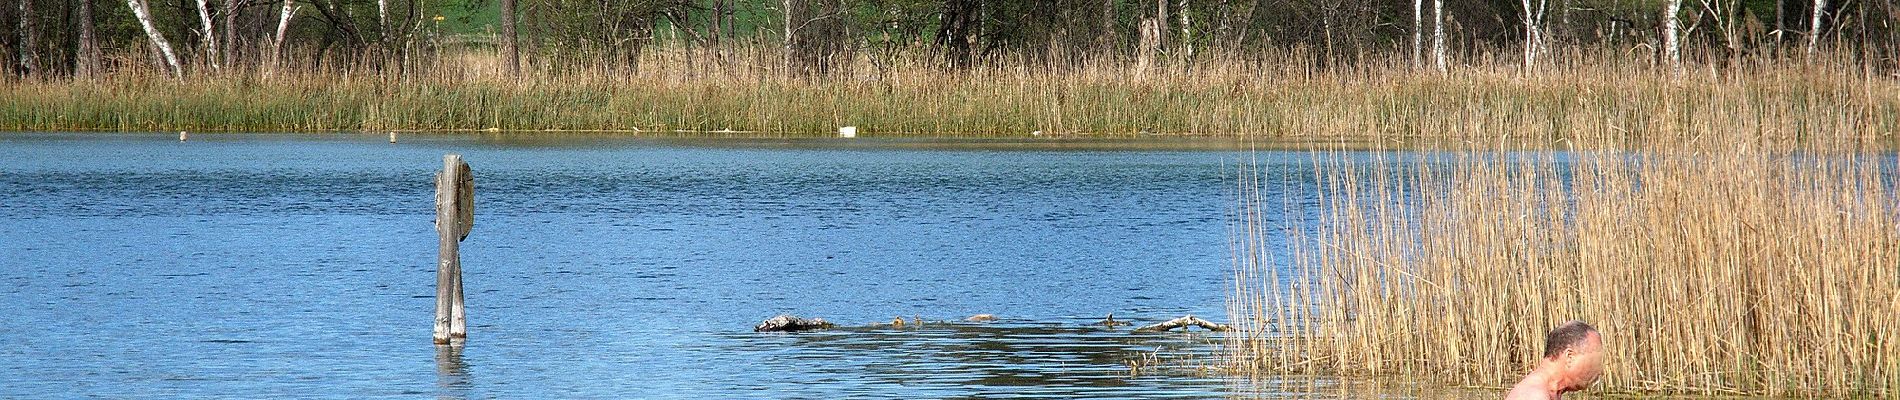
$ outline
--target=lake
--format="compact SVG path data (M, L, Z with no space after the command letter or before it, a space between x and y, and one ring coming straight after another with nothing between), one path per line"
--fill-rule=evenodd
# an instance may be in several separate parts
M1191 398L1324 393L1335 385L1323 379L1245 382L1193 371L1195 365L1218 365L1218 337L1202 332L1140 335L1088 325L1106 315L1147 323L1189 314L1225 322L1234 165L1241 161L1297 170L1306 157L1215 144L795 139L673 139L537 135L406 135L395 145L382 136L335 134L201 134L182 144L171 134L0 133L0 355L0 397L194 398L344 397L349 398L585 398L1044 397ZM445 153L462 153L474 169L477 192L476 223L462 246L470 338L465 348L431 345L435 248L432 177ZM783 313L825 318L852 328L805 334L752 333L760 320ZM931 320L918 330L869 327L898 316ZM1175 367L1134 374L1127 362L1146 359ZM986 313L1003 319L991 324L961 323L965 316Z

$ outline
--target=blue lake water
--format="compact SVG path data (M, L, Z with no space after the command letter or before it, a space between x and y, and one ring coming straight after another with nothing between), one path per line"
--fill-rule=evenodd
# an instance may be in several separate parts
M1084 146L1029 143L795 139L699 140L483 135L410 135L397 145L373 135L197 135L184 144L169 134L0 134L0 366L0 397L203 398L207 397L484 398L1143 397L1208 397L1313 390L1315 384L1236 383L1217 374L1130 373L1126 361L1158 356L1176 365L1217 364L1216 337L1204 333L1141 335L1086 325L1108 314L1147 323L1191 313L1224 322L1234 162L1300 165L1302 156L1174 146ZM463 248L470 337L466 347L439 348L430 343L435 260L431 179L445 153L463 153L475 172L477 220ZM952 321L983 312L1003 318L995 324L931 323L920 329L852 328L809 334L753 334L752 325L781 312L818 317L854 327L887 322L896 316Z

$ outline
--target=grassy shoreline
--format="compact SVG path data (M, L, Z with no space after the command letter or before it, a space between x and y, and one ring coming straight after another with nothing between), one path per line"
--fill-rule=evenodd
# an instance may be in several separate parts
M497 73L492 59L472 55L419 75L393 76L289 71L268 79L254 73L194 76L178 81L134 73L84 80L18 81L0 88L0 130L31 131L546 131L825 134L849 124L868 137L1036 137L1161 136L1230 136L1380 140L1400 138L1576 138L1631 137L1690 129L1706 115L1746 115L1793 129L1759 133L1767 137L1806 137L1821 132L1890 137L1900 126L1900 80L1867 75L1852 67L1765 64L1726 71L1693 71L1680 75L1607 57L1577 61L1526 75L1512 67L1467 67L1444 74L1415 70L1400 63L1372 63L1349 69L1318 70L1287 55L1284 60L1205 58L1201 61L1143 72L1124 66L1052 70L1015 66L956 71L912 65L847 76L801 78L742 68L715 70L669 66L662 60L683 55L662 52L641 72L529 72L515 78Z

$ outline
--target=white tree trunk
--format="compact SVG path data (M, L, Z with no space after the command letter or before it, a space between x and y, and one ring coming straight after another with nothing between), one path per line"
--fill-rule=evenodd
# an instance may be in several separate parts
M280 17L272 43L270 68L265 69L267 77L274 73L281 65L281 60L283 56L283 46L287 32L288 27L295 10L293 6L294 1L290 0L285 0L281 8Z
M1535 67L1537 58L1543 47L1543 37L1541 24L1547 0L1520 0L1523 7L1523 21L1525 32L1524 55L1524 68L1527 72Z
M1811 15L1811 20L1806 51L1807 57L1811 60L1816 52L1819 37L1822 33L1824 26L1822 21L1827 5L1827 0L1814 0L1813 9Z
M781 61L782 69L788 74L793 74L794 41L795 43L796 26L794 22L794 0L781 0L781 10L784 18L782 62Z
M177 57L171 45L156 28L145 2L141 0L126 0L129 6L154 47L159 51L170 73L174 79L182 79L182 71Z
M1444 29L1443 0L1433 0L1434 14L1433 41L1434 64L1439 72L1447 72L1446 48L1445 33Z
M1414 19L1412 41L1412 62L1415 68L1422 64L1423 50L1423 37L1422 24L1423 0L1413 0L1413 13Z
M1137 79L1144 79L1147 72L1155 63L1154 59L1161 49L1162 33L1165 29L1161 28L1162 22L1154 18L1143 18L1138 25L1139 37L1137 49L1135 73Z
M1672 69L1680 71L1681 65L1679 31L1680 30L1679 19L1681 0L1669 0L1663 16L1664 22L1664 44L1665 58Z
M213 27L207 5L207 0L195 0L200 24L200 33L207 61L214 71L220 69L217 38L213 30Z

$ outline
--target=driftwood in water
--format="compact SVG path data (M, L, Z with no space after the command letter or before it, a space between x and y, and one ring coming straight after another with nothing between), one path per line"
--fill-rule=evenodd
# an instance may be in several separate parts
M765 320L755 328L755 332L793 332L828 329L834 327L835 325L821 318L815 318L807 319L789 315L780 315Z
M1227 331L1231 329L1229 326L1215 323L1190 315L1187 315L1182 317L1160 323L1143 326L1135 329L1132 333L1163 332L1178 328L1184 328L1192 326L1198 326L1211 331Z

